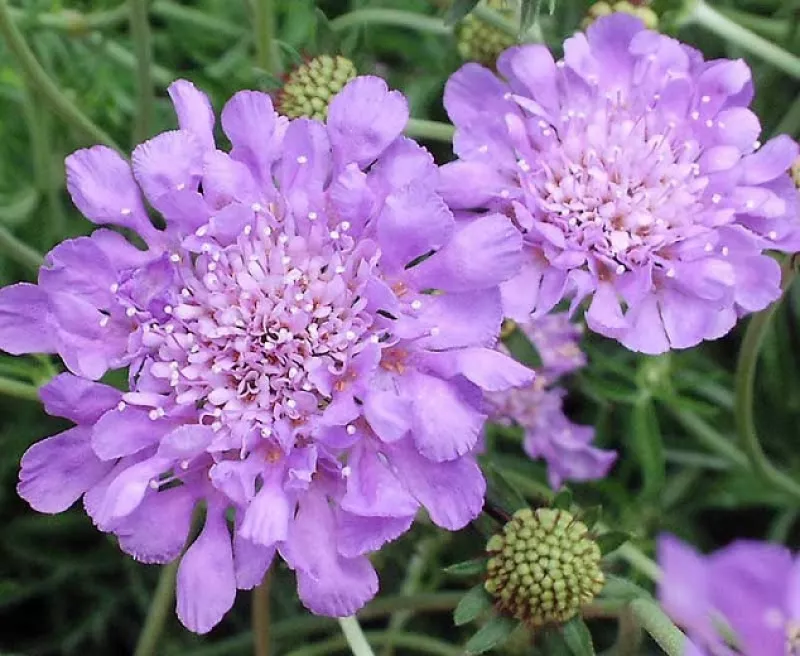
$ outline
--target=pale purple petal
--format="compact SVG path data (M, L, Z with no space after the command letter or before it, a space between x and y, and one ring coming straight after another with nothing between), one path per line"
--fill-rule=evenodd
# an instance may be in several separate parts
M56 376L39 389L40 397L48 414L69 419L78 424L91 424L95 422L106 412L118 404L122 395L120 391L110 386L86 380L82 378L69 373L63 373Z
M30 353L51 353L57 350L57 340L55 331L49 319L50 315L49 302L46 292L37 286L25 282L0 289L0 349L15 355Z
M213 150L215 146L214 142L213 131L215 120L213 109L207 95L198 89L190 82L186 80L177 80L166 88L177 114L180 130L192 133L203 149L208 150Z
M345 511L338 511L337 516L337 545L339 553L344 557L353 558L378 550L387 543L396 539L409 529L414 520L414 515L389 517L365 517L349 513Z

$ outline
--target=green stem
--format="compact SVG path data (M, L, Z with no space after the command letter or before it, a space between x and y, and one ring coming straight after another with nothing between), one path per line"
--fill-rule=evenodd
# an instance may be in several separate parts
M253 590L252 597L252 622L255 648L254 650L255 656L270 656L270 630L271 626L270 595L271 570L268 570L262 583Z
M754 416L754 385L760 347L768 331L770 322L780 303L780 299L756 315L750 321L741 345L737 367L735 388L736 400L735 415L737 428L742 448L754 473L766 483L800 500L800 483L776 468L769 460L759 441ZM789 288L796 275L793 257L788 257L783 268L783 287L784 292Z
M403 10L384 8L364 8L347 13L332 20L329 25L333 31L340 31L353 27L357 27L369 24L379 24L397 26L444 36L452 34L452 28L448 27L441 19Z
M787 134L791 136L796 136L800 131L800 96L799 94L790 106L788 110L779 123L776 128L774 134Z
M83 13L75 10L63 10L59 12L38 13L32 14L26 11L10 7L12 17L23 26L29 26L39 28L56 29L75 34L80 34L95 30L113 28L118 26L128 18L129 10L126 2L112 9L102 10L87 13Z
M0 377L0 394L24 400L39 401L38 389L32 385L14 380Z
M94 123L73 103L63 94L39 63L14 22L6 0L0 0L0 33L22 70L27 81L51 107L55 112L81 132L85 137L93 142L99 142L119 150L113 139Z
M642 637L642 631L629 606L618 617L617 639L615 645L613 653L617 656L635 656L640 653Z
M496 11L489 7L478 5L473 11L474 15L483 21L515 38L519 38L520 34L520 26L513 21L507 19ZM541 31L534 26L532 29L531 39L537 41L541 41Z
M720 7L719 12L731 20L765 38L775 42L785 41L790 34L790 22L753 14L729 7Z
M668 656L682 656L687 642L686 637L681 630L677 628L656 603L648 599L640 598L631 602L630 609L633 616L642 628L646 631Z
M144 626L141 632L135 649L134 656L155 656L158 652L158 646L167 621L173 612L171 608L174 599L176 578L180 557L173 562L163 566L156 589L147 616Z
M149 137L153 119L155 98L153 82L151 70L152 66L152 48L148 9L148 0L130 0L130 28L136 59L137 112L133 135L134 143L142 142Z
M697 0L687 22L696 24L710 31L761 58L775 67L795 78L800 78L800 58L790 53L735 22L712 7L702 0Z
M191 7L164 0L158 0L151 5L152 14L164 20L172 20L189 28L202 30L206 32L212 32L229 39L239 39L245 32L237 25L226 21L217 16L212 16Z
M137 65L137 60L135 55L121 45L116 41L108 39L104 40L100 37L101 46L104 53L113 61L127 68L134 69ZM151 66L151 74L153 79L159 86L166 87L175 79L175 75L170 71L158 65Z
M455 131L454 127L450 124L422 119L412 119L409 120L405 129L405 134L411 137L423 139L435 140L445 142L451 142Z
M385 644L388 639L392 639L397 646L408 649L413 652L431 654L435 656L462 656L464 651L454 646L427 636L414 633L402 633L392 636L387 632L381 631L374 631L365 633L371 643L377 646ZM371 652L364 652L356 651L346 638L339 636L313 645L305 646L290 652L286 656L327 656L350 647L353 651L354 656Z
M351 616L338 619L342 631L347 644L352 652L353 656L374 656L374 653L362 630L358 620L355 616ZM328 653L327 651L317 652L323 654Z
M281 71L280 54L275 39L275 0L253 0L256 55L256 64L258 68L272 75L278 75Z
M710 450L724 457L738 467L748 467L747 455L739 449L732 440L727 438L695 414L682 408L668 400L662 399L664 406L681 425L701 444Z
M43 258L41 254L13 235L7 228L0 226L0 252L2 252L10 258L25 266L30 268L35 271L41 266Z

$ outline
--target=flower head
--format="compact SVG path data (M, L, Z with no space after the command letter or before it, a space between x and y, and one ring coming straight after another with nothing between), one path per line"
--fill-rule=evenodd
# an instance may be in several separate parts
M741 540L705 557L672 536L661 536L658 546L658 560L664 571L659 586L659 597L666 611L685 628L692 642L693 655L701 656L793 656L800 653L800 559L784 547L773 544ZM735 649L728 644L731 637L736 643Z
M457 129L454 145L460 159L442 168L441 191L453 209L501 211L512 217L525 238L527 257L519 276L502 286L506 314L515 319L545 315L564 297L572 297L572 309L588 297L587 324L592 330L617 339L632 350L654 353L691 346L726 334L741 315L762 309L780 295L780 270L765 249L794 250L800 243L796 190L787 171L799 152L794 140L782 135L761 146L759 121L747 107L753 94L750 71L742 60L703 61L700 53L668 37L646 30L639 19L620 13L598 19L585 34L579 33L564 42L564 59L556 62L545 46L529 45L508 49L497 62L502 79L476 64L467 64L448 80L444 103Z
M503 51L516 43L514 36L499 28L488 23L474 13L469 13L457 28L457 44L458 50L463 59L469 61L474 61L489 67L494 67L498 57ZM516 10L505 0L486 0L485 5L496 10L504 17L516 20Z
M301 64L289 73L284 84L276 98L276 110L281 114L290 118L304 117L325 120L331 99L357 74L354 63L343 56L320 55Z
M559 489L564 481L587 481L605 477L616 459L616 452L599 449L592 445L595 433L592 427L575 424L563 413L564 390L556 384L559 377L582 367L585 363L585 357L578 344L581 333L580 327L570 322L566 313L554 313L537 319L515 325L529 339L538 352L542 362L535 381L529 385L488 394L491 405L491 420L503 425L521 427L524 433L523 447L527 455L534 459L542 459L547 463L548 479L552 489ZM500 345L501 352L508 353L507 347Z
M587 527L566 511L547 508L532 510L527 508L516 512L500 533L493 536L486 545L489 556L485 589L494 597L499 608L534 628L554 623L564 623L579 612L580 607L590 602L602 589L605 579L600 567L601 551L589 534Z
M148 248L141 250L108 226L57 246L47 257L37 285L21 284L0 290L0 347L11 353L58 352L69 369L41 390L48 412L76 421L77 427L34 445L23 458L19 492L37 510L58 513L80 497L98 528L118 535L122 549L145 562L167 562L179 556L196 502L206 501L205 524L178 569L178 615L187 628L208 632L232 606L237 591L258 585L277 550L296 574L300 599L315 613L349 616L377 592L378 580L366 554L408 530L420 505L440 527L459 529L481 512L485 483L471 453L483 424L482 392L530 382L533 373L493 350L502 318L498 284L512 275L520 260L521 238L508 219L497 214L458 224L434 189L438 170L426 150L400 136L409 115L405 99L378 78L355 78L330 104L327 123L279 118L267 94L246 91L236 94L222 110L222 127L233 147L229 154L215 148L214 115L207 97L183 80L169 87L181 129L159 135L133 150L132 166L107 147L74 152L67 160L67 184L75 204L91 222L136 231ZM128 369L128 391L120 392L94 381L118 367ZM151 223L140 193L163 218L163 230Z

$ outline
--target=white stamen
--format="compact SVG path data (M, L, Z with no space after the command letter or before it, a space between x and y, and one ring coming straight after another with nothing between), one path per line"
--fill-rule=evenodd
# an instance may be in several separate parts
M208 227L206 226L200 226L195 232L196 236L201 237L205 236L206 235L208 231Z
M339 226L342 231L346 231L350 229L351 225L349 221L343 221Z
M712 203L717 204L721 203L722 197L720 194L713 194L712 199Z
M132 307L130 307L126 309L126 315L129 317L133 317L136 313L136 309Z
M411 308L415 310L419 310L422 306L422 302L419 300L414 300L411 304Z
M308 159L305 155L301 155L297 157L297 163L303 165L307 163Z
M711 101L711 97L707 95L703 95L701 99L701 102L705 104L709 103Z
M121 411L125 410L126 406L126 404L124 401L120 401L117 405L117 410L119 411Z
M119 285L120 284L114 283L110 286L109 290L110 288L111 293L116 293L119 289Z
M432 336L437 336L441 331L439 327L434 326L430 329L429 334Z
M252 226L248 225L246 225L243 231L245 235L250 235L252 232Z
M158 419L159 417L158 411L154 409L149 411L148 415L149 419L154 421Z
M104 316L100 319L99 324L102 327L106 327L108 324L110 319L108 316Z
M357 336L355 332L351 330L348 330L345 334L346 339L349 341L353 341L355 340Z
M316 220L318 218L318 214L316 212L312 211L308 213L308 219L312 221Z
M332 240L337 240L340 238L340 235L338 231L334 230L329 233Z
M165 305L163 309L164 313L169 315L172 314L173 310L173 307L170 305Z
M263 208L261 204L256 202L251 205L251 210L254 212L260 212L264 209Z
M671 268L667 270L666 275L667 278L675 278L676 274L676 270L673 268Z
M728 256L729 254L729 249L727 246L723 246L721 250L721 254L724 256Z
M354 425L350 424L346 426L346 430L347 434L352 435L356 433L356 428Z
M132 214L132 210L129 208L125 207L120 210L120 214L124 216L128 216Z
M288 399L286 402L287 407L291 408L289 409L293 409L295 408L297 404L295 400L293 399Z
M768 233L768 237L772 240L776 240L778 237L778 233L775 231L771 231Z

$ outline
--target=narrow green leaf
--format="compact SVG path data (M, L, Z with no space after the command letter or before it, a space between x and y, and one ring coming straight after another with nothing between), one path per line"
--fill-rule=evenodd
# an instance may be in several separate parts
M446 25L453 25L468 15L478 4L479 0L455 0L445 16L444 21Z
M563 626L562 631L564 639L570 651L573 656L594 656L595 652L591 634L583 619L579 616L577 616Z
M480 558L456 563L445 568L444 568L443 572L448 575L454 577L469 577L481 574L485 571L486 565L486 559Z
M339 45L339 37L331 27L330 22L327 16L318 6L315 11L316 22L314 28L314 49L316 53L337 53Z
M525 35L528 31L537 20L540 12L540 4L541 0L522 0L522 3L520 17L520 35Z
M527 507L528 504L524 497L505 477L497 466L490 462L486 468L486 474L488 486L487 491L487 502L497 506L510 515L519 509Z
M568 511L571 509L573 501L573 496L571 491L567 488L562 488L556 495L553 500L552 505L556 509Z
M596 541L603 555L613 552L615 550L630 539L629 534L621 531L611 531L598 537Z
M656 499L663 489L666 476L665 470L666 462L662 437L652 398L648 395L640 397L634 405L631 411L630 422L630 437L634 451L642 472L643 484L642 495L648 499Z
M579 520L583 522L590 530L599 522L602 515L602 506L596 505L597 506L592 506L582 510L579 516Z
M484 653L497 646L503 643L516 628L519 622L510 618L498 616L489 621L475 634L470 638L465 647L465 653L469 655L475 655Z
M492 607L492 599L486 591L481 583L469 590L459 602L454 611L454 622L456 626L461 626L473 620L487 610Z

